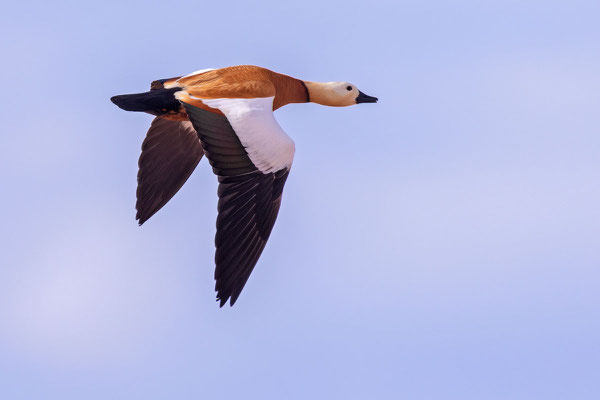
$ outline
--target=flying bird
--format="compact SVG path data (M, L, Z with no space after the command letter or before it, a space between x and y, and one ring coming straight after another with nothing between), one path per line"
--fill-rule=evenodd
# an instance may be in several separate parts
M114 96L110 100L123 110L149 113L155 116L143 142L139 162L136 210L140 226L167 203L184 184L205 154L219 182L215 264L215 288L221 308L229 299L231 307L235 304L265 246L277 217L281 202L283 189L291 167L295 150L294 142L282 129L274 118L273 111L287 104L309 102L338 107L377 102L377 98L366 95L353 84L345 82L313 82L300 80L259 67L246 65L215 69L203 69L184 76L153 81L148 92Z

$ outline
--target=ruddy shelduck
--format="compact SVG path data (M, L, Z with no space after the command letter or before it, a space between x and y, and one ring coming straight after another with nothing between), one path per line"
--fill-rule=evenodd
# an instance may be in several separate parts
M312 102L328 106L342 107L362 103L376 103L378 98L365 95L355 85L345 82L310 82L297 79L256 66L236 66L228 68L199 70L185 76L153 81L149 92L114 96L111 101L124 110L145 112L156 116L147 133L139 160L136 218L141 225L169 201L187 180L203 156L207 157L219 182L215 264L215 274L217 298L221 307L229 300L231 306L236 302L264 248L274 225L280 207L283 188L291 167L295 150L294 142L282 129L273 116L273 111L287 104Z

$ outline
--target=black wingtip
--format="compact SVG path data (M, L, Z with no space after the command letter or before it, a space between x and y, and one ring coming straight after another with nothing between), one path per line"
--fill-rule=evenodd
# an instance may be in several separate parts
M237 299L238 298L230 295L226 295L220 296L222 295L218 294L217 295L216 301L219 302L219 307L221 308L229 302L229 306L232 307L236 303Z
M222 308L227 303L228 297L226 297L220 298L218 295L216 301L219 302L220 302L219 307Z
M142 216L140 212L138 212L135 218L138 223L138 226L142 226L149 218L150 217L146 217Z

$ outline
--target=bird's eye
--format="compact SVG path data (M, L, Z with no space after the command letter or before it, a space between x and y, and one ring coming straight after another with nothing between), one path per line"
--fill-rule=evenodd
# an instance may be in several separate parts
M352 86L348 86L345 88L349 91L353 90L352 89Z

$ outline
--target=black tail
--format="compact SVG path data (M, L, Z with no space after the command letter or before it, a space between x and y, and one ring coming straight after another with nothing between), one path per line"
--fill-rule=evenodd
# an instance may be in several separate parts
M178 112L181 106L180 102L174 97L174 93L182 89L177 87L178 88L162 89L156 89L144 93L120 95L115 96L111 98L111 101L123 110L130 111L146 112L155 115L161 115Z

